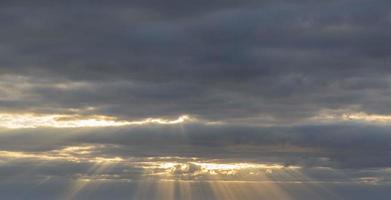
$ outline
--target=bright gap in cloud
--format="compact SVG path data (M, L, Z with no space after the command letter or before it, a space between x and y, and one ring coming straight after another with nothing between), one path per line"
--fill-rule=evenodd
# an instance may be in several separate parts
M122 120L118 120L114 117L99 115L86 116L72 115L51 114L45 115L40 115L28 113L15 114L7 113L0 113L0 127L11 128L9 129L30 128L46 127L61 128L69 128L92 127L112 127L132 125L159 124L176 124L183 123L197 120L187 115L182 115L175 119L153 118L148 118L140 120L132 121Z
M344 122L348 121L357 122L364 122L369 123L386 124L391 123L391 115L370 114L368 113L362 112L358 112L342 110L323 110L316 116L312 118L312 120L324 122Z
M251 175L256 175L260 173L272 173L272 170L289 170L298 169L301 167L295 166L286 166L278 164L245 163L241 162L229 163L225 163L202 161L172 162L156 162L152 169L160 169L160 174L156 175L171 176L192 176L192 177L209 175L215 175L224 176L244 174ZM148 167L145 168L148 169Z

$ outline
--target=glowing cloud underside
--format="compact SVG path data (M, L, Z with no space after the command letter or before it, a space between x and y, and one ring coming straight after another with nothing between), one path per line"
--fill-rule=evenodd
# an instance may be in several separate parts
M326 111L322 111L319 115L313 118L312 119L316 121L331 122L346 121L351 121L362 122L371 123L384 124L391 123L391 115L367 114L369 113L361 112L349 112L331 111L327 110Z
M245 180L244 175L255 177L264 174L268 174L275 170L296 170L301 168L297 166L285 166L275 163L257 163L235 162L226 163L198 158L174 157L153 157L145 158L112 156L104 155L99 155L100 150L105 149L104 145L85 145L81 146L71 146L44 152L3 151L0 151L0 160L24 160L47 161L62 161L72 163L87 163L101 165L115 165L122 166L126 168L136 168L143 169L143 175L159 179L180 180L190 180L197 179L210 180L210 178L222 180L233 175L242 175L238 178ZM119 177L110 177L116 179ZM89 177L92 178L100 178L98 177Z
M0 127L13 129L28 128L50 127L55 128L71 128L94 127L108 127L129 126L136 125L159 124L177 124L196 121L208 124L217 124L219 123L205 121L194 118L187 115L181 115L175 119L155 118L147 118L133 121L125 120L120 120L115 117L102 115L97 115L83 116L79 115L53 114L16 113L0 113ZM322 122L342 122L351 121L371 123L382 124L386 124L391 123L391 115L386 115L370 114L363 112L351 112L344 110L323 110L316 116L310 118L311 121Z
M90 127L111 127L133 125L158 124L175 124L182 123L190 121L194 121L195 119L185 115L180 116L176 119L150 118L134 121L118 120L113 117L100 115L86 116L81 117L77 115L47 115L25 114L18 114L0 113L0 127L11 128L11 129L26 128L50 127L57 128L67 128Z

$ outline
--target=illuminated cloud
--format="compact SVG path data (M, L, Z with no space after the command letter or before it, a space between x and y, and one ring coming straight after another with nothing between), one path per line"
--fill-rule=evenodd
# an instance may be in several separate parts
M343 199L366 200L389 200L391 195L391 0L277 0L166 0L91 1L87 0L53 1L43 0L0 0L0 199L106 199L121 198L143 200L165 199L256 200L282 199L287 200L338 200Z
M181 162L167 162L161 161L157 163L151 167L146 168L153 171L160 171L160 173L154 174L163 176L168 177L172 176L180 179L181 178L193 179L202 178L211 179L212 176L215 179L221 179L228 178L231 176L240 176L236 177L238 181L252 176L253 179L261 174L263 175L272 173L272 170L287 170L298 169L301 167L293 166L282 166L284 165L269 163L271 164L249 163L221 163L209 161L199 161L197 159L193 161Z
M66 147L62 149L55 150L43 153L30 152L12 151L0 151L0 158L9 160L18 159L31 159L45 161L56 161L81 162L104 163L111 163L120 162L124 160L119 157L99 157L91 155L95 151L96 147L91 145L89 146L74 146Z
M391 123L391 115L371 114L370 114L363 112L358 112L341 109L342 110L327 110L321 111L319 115L312 117L312 120L320 122L331 122L335 123L342 122L362 122L367 123L382 124L386 125L390 123Z
M176 119L148 118L142 120L136 121L132 121L118 120L113 117L98 115L90 116L68 115L50 115L40 114L42 115L34 114L16 114L0 113L0 127L11 128L11 129L26 128L50 127L57 128L71 128L94 127L107 127L126 126L135 125L158 124L174 124L183 123L191 121L195 121L195 119L185 115L180 116Z

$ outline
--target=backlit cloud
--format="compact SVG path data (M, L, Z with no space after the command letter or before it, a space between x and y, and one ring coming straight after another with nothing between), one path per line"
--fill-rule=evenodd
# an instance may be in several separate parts
M0 0L0 199L165 199L196 199L252 200L256 199L311 200L367 199L388 200L391 195L391 45L391 0L186 0L139 0L99 1L77 0L62 1L50 0Z
M66 115L47 115L25 114L18 114L0 113L0 127L15 129L20 128L35 128L39 127L58 128L78 128L89 127L104 127L127 126L134 125L157 124L171 124L184 123L188 121L193 121L195 120L186 115L180 116L176 119L168 120L170 119L153 118L149 118L137 121L132 121L118 120L114 117L98 115L90 116Z

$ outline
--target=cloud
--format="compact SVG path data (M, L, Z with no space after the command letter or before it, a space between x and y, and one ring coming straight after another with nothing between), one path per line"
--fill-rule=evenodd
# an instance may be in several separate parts
M196 200L207 196L224 199L235 199L242 188L243 199L290 199L361 199L375 198L380 200L389 197L391 157L390 128L388 124L391 115L390 42L390 1L348 0L315 1L299 0L256 0L146 1L66 1L0 1L0 127L0 194L5 198L81 198L106 199L115 194L137 199L155 199L163 194L155 191L171 191L164 194L166 199L185 198L183 191L192 190ZM237 166L244 163L272 166L283 166L281 170L241 169L240 173L229 170L204 170L208 163L215 163L218 167ZM166 169L160 168L163 163L175 163ZM248 182L244 183L228 182L240 178ZM182 183L169 182L176 179ZM194 182L198 177L202 183Z
M185 115L180 116L176 119L148 118L136 121L124 121L118 120L114 117L97 115L88 116L74 115L39 115L31 113L12 114L6 113L0 113L0 127L13 129L30 128L46 127L57 128L75 128L98 127L105 127L128 126L132 126L154 124L173 124L186 123L190 121L196 121L198 120Z
M83 2L75 2L68 5L40 3L4 3L2 15L9 20L3 23L4 31L0 37L3 41L1 71L3 75L0 87L4 95L0 102L2 109L13 111L30 110L43 113L63 113L73 109L83 110L87 107L96 107L88 113L117 116L127 119L155 117L174 117L185 114L213 120L231 120L258 119L258 123L270 123L261 119L267 116L280 123L284 123L313 116L323 109L339 109L354 106L361 112L372 114L389 114L389 62L387 43L390 31L386 25L389 21L388 1L379 1L375 4L362 0L358 3L351 1L310 2L302 1L248 1L244 2L228 1L197 2L196 6L175 1L167 7L160 3L128 2L109 3L105 1L94 5ZM9 85L14 85L14 90L5 92Z
M279 163L283 165L296 165L308 167L359 168L368 168L372 167L379 168L391 166L388 153L391 147L388 126L375 126L355 124L343 124L313 125L286 127L253 127L237 125L212 125L188 123L173 125L149 125L102 128L66 129L47 128L3 130L0 136L1 140L0 144L1 150L18 152L22 151L39 152L53 150L69 146L92 145L101 145L105 146L95 156L100 157L104 156L113 158L125 156L158 157L174 156L189 157L197 157L213 159L228 159L250 161Z

